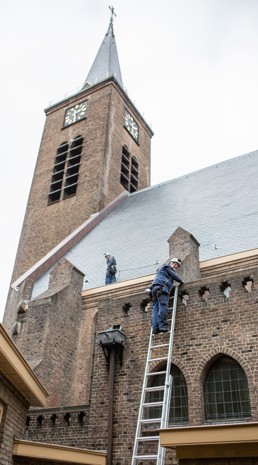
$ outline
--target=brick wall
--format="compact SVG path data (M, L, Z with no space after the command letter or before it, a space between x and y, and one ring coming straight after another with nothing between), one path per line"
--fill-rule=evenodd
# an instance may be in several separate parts
M258 348L257 342L258 306L257 269L253 268L245 271L197 281L181 288L175 329L174 362L182 371L187 383L189 403L189 425L203 424L204 419L202 389L204 378L210 364L220 354L231 356L242 366L248 379L252 416L252 421L257 421L258 417L255 389L257 388ZM137 418L150 329L151 312L143 312L141 304L146 296L142 293L130 296L129 292L127 298L116 298L103 300L99 306L97 332L105 330L113 324L121 324L126 335L126 342L122 367L117 358L115 371L114 414L114 463L129 464L132 450ZM107 443L108 397L108 371L102 350L96 342L96 346L89 425L88 447L97 448L105 448ZM253 275L254 283L251 294L244 288L243 281L247 275ZM220 287L223 281L230 281L232 290L228 299L224 295ZM208 287L210 294L206 302L200 292L203 287ZM129 302L131 306L127 315L122 309ZM156 337L165 340L166 335L161 335ZM189 299L182 300L187 293Z
M81 405L83 406L40 409L29 409L28 416L26 422L26 429L24 438L27 440L32 440L38 442L43 442L81 448L85 448L85 444L87 443L88 427L88 420L89 406Z
M82 318L82 312L81 291L83 279L83 275L64 259L51 273L49 290L40 298L29 302L28 310L20 315L21 330L14 338L16 345L31 366L49 394L47 406L58 406L79 404L85 404L89 397L90 384L89 373L87 365L89 358L91 363L92 352L89 348L92 338L94 311ZM87 344L83 343L85 337Z
M248 381L252 417L250 421L258 421L257 403L258 361L258 305L257 266L230 272L225 268L223 273L203 278L180 287L175 333L173 362L180 368L186 380L188 392L189 408L189 425L199 425L204 423L202 391L203 382L210 365L219 355L224 354L234 358L244 370ZM107 330L113 325L121 325L126 337L122 363L117 354L115 365L113 420L113 463L117 465L130 465L137 418L150 330L151 312L146 305L146 296L144 291L148 283L144 283L139 287L120 288L110 287L110 293L104 292L94 297L84 299L82 315L90 314L95 326L95 347L94 351L90 403L88 408L82 447L98 450L107 450L109 391L109 371L105 357L98 341L98 333ZM49 419L44 423L47 430L36 430L35 418L27 432L31 439L51 438L51 427ZM60 424L60 429L55 441L70 445L73 439L65 426ZM225 461L211 462L225 465L243 463L252 465L256 462L249 459L249 463L239 459L239 462ZM222 290L225 283L229 284L231 289L227 298ZM173 454L168 452L168 463L174 463ZM166 340L167 335L157 335L157 340ZM253 284L249 288L246 284L250 276ZM87 389L84 378L81 387ZM76 432L76 442L80 438ZM87 342L81 338L81 344ZM77 357L75 363L81 363ZM72 422L76 423L76 414ZM66 378L70 380L70 372Z
M29 404L9 381L0 373L0 403L4 406L2 420L0 426L0 461L1 465L9 465L13 464L12 458L13 440L14 435L19 438L23 437L25 430L25 423Z

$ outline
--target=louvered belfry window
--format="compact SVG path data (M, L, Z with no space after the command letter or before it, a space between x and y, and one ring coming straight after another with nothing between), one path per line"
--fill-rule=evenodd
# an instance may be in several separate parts
M130 192L134 192L138 190L138 163L136 157L131 155L129 152L128 148L125 144L122 148L121 161L121 169L120 182L124 188Z
M67 198L75 195L77 189L83 144L83 137L79 136L69 142L64 142L58 147L53 169L51 181L50 190L48 197L48 204L50 204Z

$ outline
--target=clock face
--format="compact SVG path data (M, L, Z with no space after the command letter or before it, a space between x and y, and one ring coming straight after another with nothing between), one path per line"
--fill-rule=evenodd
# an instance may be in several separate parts
M87 106L87 101L85 101L70 108L66 110L65 114L64 127L65 127L77 122L78 121L85 118Z
M130 115L128 111L125 111L125 127L127 130L138 143L139 131L139 127L137 123L135 122L134 118Z

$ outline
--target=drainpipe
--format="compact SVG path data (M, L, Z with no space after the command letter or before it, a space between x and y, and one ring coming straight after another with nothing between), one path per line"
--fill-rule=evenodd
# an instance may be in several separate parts
M108 434L107 457L107 465L112 465L112 461L113 441L113 412L114 390L114 383L115 361L115 346L114 346L110 349L109 360L109 400L108 423Z
M122 365L122 355L126 337L122 330L121 325L113 325L112 327L105 331L98 333L99 344L103 351L109 368L109 397L108 420L108 432L107 455L107 465L112 465L113 439L113 414L114 392L115 363L115 357L117 352L120 358L120 362Z

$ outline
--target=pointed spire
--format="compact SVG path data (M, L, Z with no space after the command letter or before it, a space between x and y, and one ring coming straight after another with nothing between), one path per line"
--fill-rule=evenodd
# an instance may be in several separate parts
M118 56L115 39L113 25L113 16L116 16L114 12L114 8L109 6L111 13L110 21L108 29L91 68L88 74L85 82L82 89L85 89L91 86L112 76L117 80L121 87L123 87L122 79Z

